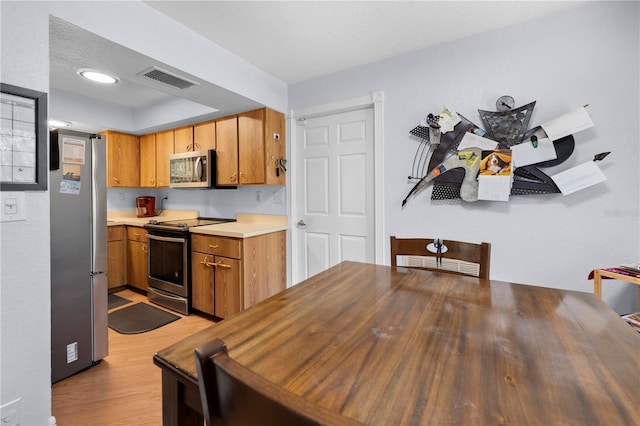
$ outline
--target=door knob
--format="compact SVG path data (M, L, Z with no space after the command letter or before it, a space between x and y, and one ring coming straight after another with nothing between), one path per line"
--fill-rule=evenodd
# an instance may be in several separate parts
M297 222L297 227L301 229L305 229L307 225L306 224L303 220L299 220L301 221Z

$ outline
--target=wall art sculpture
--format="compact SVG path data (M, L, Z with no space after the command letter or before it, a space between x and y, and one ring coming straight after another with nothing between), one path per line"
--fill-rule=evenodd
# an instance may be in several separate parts
M595 163L605 158L610 152L596 154L591 161L550 176L540 169L563 164L572 154L575 147L574 133L592 127L593 123L584 106L573 112L565 114L539 126L529 129L529 124L536 102L515 108L513 97L503 96L496 101L496 111L478 110L485 128L481 128L460 114L452 113L445 106L440 114L430 114L417 126L410 131L410 137L419 142L415 155L409 180L416 183L402 202L402 207L422 189L433 181L432 200L461 199L468 202L481 200L498 201L508 201L510 195L520 195L561 193L566 195L607 180Z

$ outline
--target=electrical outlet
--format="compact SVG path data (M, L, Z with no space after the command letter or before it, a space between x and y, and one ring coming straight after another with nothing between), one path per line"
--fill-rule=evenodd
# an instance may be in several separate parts
M21 398L18 398L1 406L0 407L0 424L3 426L20 426L21 422L20 420L21 410L20 408L21 404Z
M274 193L273 198L273 203L276 204L283 204L284 202L284 192L282 191L278 191Z

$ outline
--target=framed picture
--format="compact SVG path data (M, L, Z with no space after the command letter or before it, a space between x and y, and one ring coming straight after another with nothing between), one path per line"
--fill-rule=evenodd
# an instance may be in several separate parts
M47 175L48 171L47 152L47 139L48 135L47 116L47 94L42 92L6 84L0 82L0 190L5 191L34 191L47 190Z

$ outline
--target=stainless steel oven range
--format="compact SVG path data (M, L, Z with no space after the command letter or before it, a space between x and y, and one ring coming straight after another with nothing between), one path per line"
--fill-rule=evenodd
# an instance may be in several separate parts
M235 219L212 218L196 218L192 219L158 222L157 220L153 220L146 224L148 243L148 300L186 315L190 314L191 304L191 277L190 256L191 252L190 233L190 228L227 222L235 221Z

